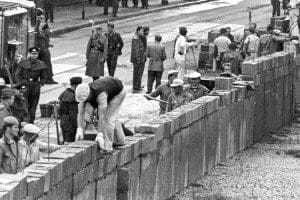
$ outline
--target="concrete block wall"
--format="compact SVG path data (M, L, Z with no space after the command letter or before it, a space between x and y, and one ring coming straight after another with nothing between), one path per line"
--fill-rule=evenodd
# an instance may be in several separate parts
M92 141L81 141L70 144L55 152L51 153L49 157L45 157L25 169L19 179L4 178L8 175L0 175L0 200L7 199L23 200L28 199L51 200L55 199L92 200L164 200L173 195L208 172L219 163L223 162L235 154L250 146L265 134L291 121L292 103L292 91L294 64L292 54L282 52L248 62L243 65L243 78L256 89L251 93L243 82L236 83L227 90L215 90L212 95L203 97L193 101L164 115L149 120L146 124L140 125L135 129L140 131L133 136L126 138L126 145L117 149L112 155L101 155L96 143Z

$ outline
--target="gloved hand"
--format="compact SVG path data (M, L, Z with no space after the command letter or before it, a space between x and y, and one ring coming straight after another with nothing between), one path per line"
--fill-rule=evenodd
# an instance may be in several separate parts
M76 131L76 141L84 139L83 138L83 129L79 127L78 127Z

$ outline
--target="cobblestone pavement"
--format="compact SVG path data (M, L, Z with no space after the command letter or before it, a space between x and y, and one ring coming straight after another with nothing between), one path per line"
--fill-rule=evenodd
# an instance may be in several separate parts
M225 162L211 170L208 174L169 200L206 200L210 199L231 200L246 200L250 199L271 200L300 200L300 160L299 156L300 148L300 124L294 124L290 127L286 127L264 137L261 141L250 148L234 156ZM299 154L295 155L296 151Z

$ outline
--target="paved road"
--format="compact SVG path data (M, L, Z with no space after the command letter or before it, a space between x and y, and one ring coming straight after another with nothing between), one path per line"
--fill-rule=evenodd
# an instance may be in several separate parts
M227 25L223 23L220 17L245 8L242 4L238 4L241 0L220 0L214 2L196 5L179 9L169 10L137 17L130 19L118 21L115 24L116 30L121 33L125 43L123 54L119 59L118 64L123 67L118 68L116 72L116 76L122 79L127 85L131 85L132 77L132 64L129 62L131 39L137 25L148 25L151 27L148 41L154 41L154 34L161 34L163 37L163 41L167 46L167 50L170 58L172 47L172 42L176 35L179 26L187 26L189 33L198 37L204 37L208 31L215 28L219 28L223 26L230 26L234 29L240 29L242 24L239 20L240 16L233 21L226 21ZM55 76L55 79L62 84L53 86L47 86L43 87L40 103L44 103L57 98L58 95L63 89L62 83L67 83L70 77L77 75L83 76L85 71L84 65L86 61L85 56L86 45L92 28L86 28L66 34L56 38L52 38L51 41L55 47L51 50ZM254 2L250 0L247 0L250 6L254 6L263 4L268 0L259 0ZM245 11L241 16L244 21L243 17L248 15ZM215 18L214 22L204 22L210 19L212 20ZM146 72L143 76L146 77ZM144 78L145 83L146 78Z

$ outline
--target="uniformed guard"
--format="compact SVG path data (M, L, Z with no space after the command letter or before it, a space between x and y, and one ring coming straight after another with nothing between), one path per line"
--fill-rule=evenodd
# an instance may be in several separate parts
M117 17L117 14L119 6L119 0L110 0L112 1L108 0L104 0L104 11L103 15L108 15L108 9L111 3L112 3L113 11L112 9L113 17Z
M186 88L186 92L192 95L193 96L193 100L197 99L203 96L208 95L209 91L206 87L200 84L201 78L201 74L197 72L192 72L194 73L189 74L188 79L188 81L190 85Z
M116 69L118 56L121 55L122 55L122 49L124 45L122 38L118 32L114 31L114 24L112 23L108 23L107 25L108 31L107 35L108 41L108 46L107 63L109 75L113 77Z
M273 9L272 10L272 16L275 17L275 15L278 16L280 16L280 0L271 0L271 4Z
M46 76L47 78L46 71L47 69L45 63L42 61L38 60L39 49L36 47L31 47L29 50L29 58L21 61L18 65L16 72L16 82L15 88L19 88L25 85L26 91L24 94L26 101L30 117L29 121L30 123L34 123L36 109L39 101L40 93L40 88L45 84Z

